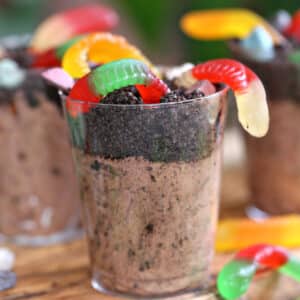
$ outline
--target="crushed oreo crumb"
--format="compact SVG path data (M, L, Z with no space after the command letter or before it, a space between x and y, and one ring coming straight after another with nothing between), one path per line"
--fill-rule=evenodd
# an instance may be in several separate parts
M92 167L90 168L96 171L99 171L101 166L101 165L98 160L95 160L91 165L90 167Z
M195 90L191 93L186 93L185 89L181 88L179 88L177 89L172 91L163 97L161 98L160 102L163 103L181 102L182 101L188 100L205 97L203 92L199 90Z
M187 99L195 99L204 97L205 95L201 90L197 89L189 93L185 93Z
M154 229L154 225L151 223L150 223L146 225L145 229L148 234L149 234L153 233Z
M118 104L127 105L142 104L143 102L137 90L134 86L129 86L112 92L105 96L101 102L104 104Z
M176 90L178 87L175 82L175 80L171 80L169 79L163 78L163 81L166 83L170 90Z
M163 97L160 100L161 103L181 102L182 101L187 100L184 94L184 93L183 89L176 89L167 94Z

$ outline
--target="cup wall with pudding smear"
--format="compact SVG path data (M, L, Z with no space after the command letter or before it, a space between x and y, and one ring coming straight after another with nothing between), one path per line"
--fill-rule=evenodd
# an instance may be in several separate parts
M73 142L73 152L80 184L83 216L88 240L92 274L92 285L97 290L135 296L152 297L156 296L179 295L208 288L210 267L214 251L214 240L219 199L221 152L227 97L227 88L205 98L178 103L139 105L94 104L70 99L65 102L65 114L68 121ZM72 116L68 111L73 105L78 112L81 104L85 111Z
M300 116L300 65L288 61L279 57L270 61L264 62L259 62L252 59L243 54L236 41L231 41L229 46L234 56L254 70L261 79L266 89L270 114L270 128L268 133L263 139L256 139L249 136L245 136L248 160L248 170L249 184L251 192L251 200L254 205L268 213L273 214L300 213L300 128L298 124ZM277 49L277 52L283 50Z
M24 245L38 246L67 241L78 236L80 232L79 194L72 159L70 143L68 137L68 132L63 115L60 99L56 89L47 85L43 80L38 71L25 68L24 73L25 77L23 82L15 88L0 88L0 204L0 235L9 241ZM26 63L25 53L26 45L9 50L11 57L21 63ZM15 43L20 37L11 37L9 44Z

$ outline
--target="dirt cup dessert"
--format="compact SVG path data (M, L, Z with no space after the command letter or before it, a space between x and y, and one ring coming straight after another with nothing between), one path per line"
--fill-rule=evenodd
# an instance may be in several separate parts
M50 85L41 77L42 68L52 64L60 64L58 55L54 61L54 53L60 54L67 48L67 44L54 50L43 50L56 43L65 40L87 28L75 23L71 17L74 13L84 16L88 14L89 7L81 7L52 17L42 24L32 38L27 36L23 37L15 36L6 38L1 41L0 76L0 114L1 118L0 139L0 235L9 241L27 245L45 245L57 242L65 241L78 236L80 229L79 191L71 156L71 150L67 126L63 117L63 111L57 88ZM55 33L51 30L57 26L57 22L64 27L65 32ZM98 10L96 5L92 11Z
M210 266L214 251L214 240L218 210L220 179L221 151L228 87L220 84L226 82L235 90L240 111L239 119L247 131L256 136L264 136L268 127L268 114L263 87L254 73L237 61L229 60L217 60L194 66L170 80L170 72L162 76L138 50L123 39L112 35L108 36L102 33L90 36L72 46L63 57L63 66L69 75L61 73L61 83L70 75L77 79L73 88L63 96L65 107L65 114L68 121L72 138L75 163L80 184L82 207L90 254L93 287L99 291L134 297L177 297L206 292L210 281ZM93 63L101 64L91 71L88 63L93 56Z
M257 73L262 80L266 89L268 103L270 108L270 132L262 139L255 139L245 135L248 163L248 174L251 193L251 202L257 207L270 214L280 214L300 212L300 159L298 154L300 150L300 131L297 125L300 114L299 102L300 98L300 15L299 11L292 19L286 12L280 12L273 20L274 28L264 20L250 11L237 9L217 10L203 11L185 16L182 22L182 27L187 34L196 38L223 39L230 39L228 45L235 58L243 62ZM214 19L218 19L216 26L206 33L202 32L203 25ZM197 24L198 31L192 27L193 22Z

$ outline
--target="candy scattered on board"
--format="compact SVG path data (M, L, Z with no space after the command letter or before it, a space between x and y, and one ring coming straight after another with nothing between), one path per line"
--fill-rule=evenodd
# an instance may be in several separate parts
M141 53L139 49L129 43L124 37L107 33L94 33L88 35L76 43L68 49L63 58L62 65L66 72L67 72L74 78L80 78L90 72L91 70L89 62L92 62L96 64L104 64L113 61L126 58L137 59L142 61L147 64L150 68L154 69L154 68L148 59Z
M299 233L300 223L300 217L297 215L287 215L285 216L277 216L257 221L244 218L242 219L237 218L220 221L217 232L216 243L216 249L218 252L231 251L243 248L253 244L262 243L274 244L286 247L300 247L300 237Z
M294 256L290 255L287 250L280 247L264 244L257 244L244 249L238 252L232 260L224 266L218 275L217 282L218 292L227 300L232 300L237 299L243 295L247 290L254 276L263 272L275 270L284 274L300 282L300 260Z
M15 255L12 251L7 248L0 248L0 271L8 271L12 270L14 265L15 259Z
M24 72L18 65L15 61L8 58L5 58L0 61L0 87L10 89L14 88L18 86L23 82L25 78L25 74Z
M258 25L263 27L271 36L274 44L282 44L285 42L285 38L278 32L267 22L263 18L251 11L246 9L240 9L222 9L194 11L186 14L181 20L181 29L189 36L197 39L208 40L240 38L244 38Z
M119 18L116 12L112 9L106 6L93 4L86 5L67 10L53 15L40 24L33 36L31 43L32 50L38 51L45 51L49 49L57 47L71 38L79 34L87 33L99 30L104 31L108 31L114 28L118 24Z
M275 56L275 51L273 43L272 38L268 32L261 26L256 26L253 30L246 38L240 41L240 45L245 52L252 58L258 61L267 61L272 60Z
M248 68L239 62L231 59L215 59L195 66L190 70L184 73L182 77L186 84L190 78L190 86L198 80L208 80L214 83L224 83L231 87L234 92L238 110L238 115L239 121L245 130L255 137L262 137L267 133L269 126L269 115L266 97L265 90L259 78ZM180 79L176 81L180 86Z
M75 83L74 79L67 73L61 68L57 68L59 67L55 68L52 68L47 70L42 73L43 78L51 83L55 86L65 91L67 91L73 87Z

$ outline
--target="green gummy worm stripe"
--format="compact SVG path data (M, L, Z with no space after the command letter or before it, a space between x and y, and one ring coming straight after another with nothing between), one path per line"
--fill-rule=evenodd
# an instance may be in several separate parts
M143 84L148 84L152 79L153 81L153 76L150 71L148 67L142 62L138 60L132 59L122 59L105 64L97 68L91 72L90 79L94 89L97 94L104 96L113 91L130 85Z
M239 299L247 290L249 286L256 271L257 266L251 262L239 260L233 260L225 265L219 274L217 280L217 284L218 290L224 299L228 300L232 300Z
M66 51L78 41L84 37L84 35L80 35L71 39L64 43L60 46L56 48L55 53L57 57L57 58L62 59Z
M280 272L290 277L299 282L300 282L300 259L296 257L292 256L290 256L288 262L280 268L279 269Z

